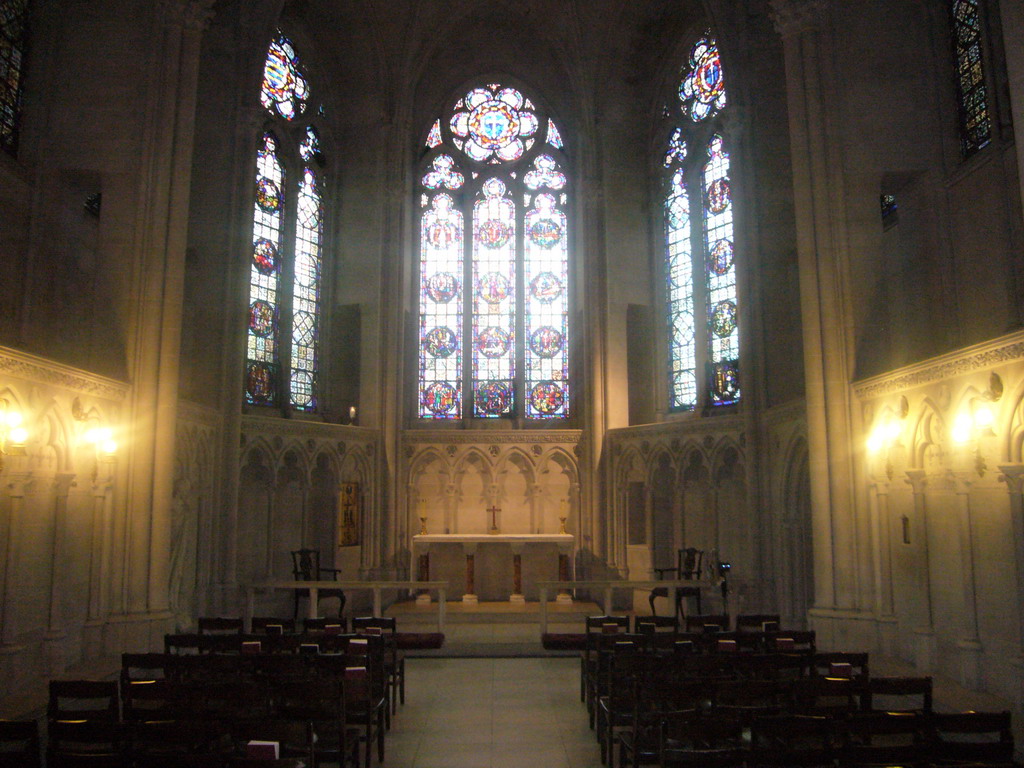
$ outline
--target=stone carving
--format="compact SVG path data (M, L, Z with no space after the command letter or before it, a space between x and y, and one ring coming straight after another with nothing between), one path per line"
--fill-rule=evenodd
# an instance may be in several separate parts
M853 386L853 391L859 399L867 399L907 390L934 382L972 373L987 368L1024 359L1024 334L1018 333L1004 339L1000 345L977 347L937 358L930 362L907 367L882 377L874 378Z
M10 350L0 350L0 372L37 383L47 384L109 400L124 400L129 390L129 384L97 376L83 371Z
M771 0L771 16L777 31L785 39L796 36L804 32L819 29L823 26L830 5L829 0Z

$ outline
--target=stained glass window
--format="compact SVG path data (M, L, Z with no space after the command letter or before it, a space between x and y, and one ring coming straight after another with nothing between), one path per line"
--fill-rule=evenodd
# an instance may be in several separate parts
M253 241L250 274L250 302L248 316L248 352L246 393L249 403L271 405L277 403L279 378L279 302L280 258L284 204L284 170L278 158L279 141L271 132L263 136L263 145L257 153L257 165Z
M287 406L297 410L314 411L317 407L320 324L320 295L324 225L325 162L319 132L313 123L298 124L311 96L292 43L279 33L269 45L260 100L278 125L264 133L257 157L246 372L246 400L251 405Z
M727 101L722 69L715 40L708 34L694 44L678 87L679 101L667 111L672 122L662 157L665 187L663 204L668 355L668 406L670 410L694 410L703 403L713 407L733 404L739 401L739 305L734 257L733 204L729 156L718 124Z
M263 83L261 93L261 101L264 107L272 113L290 120L304 112L308 96L308 86L298 57L291 41L279 33L269 46L265 63Z
M16 154L19 136L23 82L23 70L28 39L29 0L1 0L0 5L0 147L11 154Z
M962 152L965 158L983 147L991 140L992 131L986 87L982 43L982 24L979 0L953 0L950 6L953 55L955 69Z
M491 82L461 94L448 114L432 124L424 144L426 151L419 180L420 224L420 302L418 417L428 419L497 418L520 417L532 420L563 418L569 416L569 250L568 187L562 139L551 117L516 88ZM471 222L471 236L465 238L463 222Z

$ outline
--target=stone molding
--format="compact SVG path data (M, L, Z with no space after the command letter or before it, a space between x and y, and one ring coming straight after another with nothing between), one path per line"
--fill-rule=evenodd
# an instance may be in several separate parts
M939 356L932 359L900 368L885 374L853 383L852 387L855 394L862 401L899 392L903 392L925 385L969 374L1001 364L1024 361L1024 332L1016 332L996 339Z
M727 435L738 438L744 431L744 418L739 414L721 417L689 419L619 428L608 430L606 438L608 442L618 442L636 438L647 438L667 436L706 437L716 438Z
M821 29L824 25L830 5L830 0L771 0L771 16L775 28L784 39L791 38L805 32Z
M492 444L578 444L582 438L582 430L547 430L541 431L513 430L501 431L479 430L463 431L418 430L404 432L402 440L406 445L437 444L441 445L450 444L462 445L467 444L487 445Z
M127 383L105 377L40 357L5 347L0 347L0 375L8 375L38 384L51 385L75 392L109 400L122 401L126 398L130 388Z
M372 428L297 419L276 418L246 414L242 418L242 435L271 435L298 438L323 439L337 439L352 440L364 443L376 443L380 437L378 431Z

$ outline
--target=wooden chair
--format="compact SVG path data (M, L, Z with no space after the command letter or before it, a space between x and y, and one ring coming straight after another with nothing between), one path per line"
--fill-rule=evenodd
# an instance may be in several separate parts
M275 712L281 717L309 722L312 729L312 757L317 765L325 761L345 766L349 762L358 766L359 758L360 734L358 728L349 724L346 714L343 677L311 677L304 680L274 685Z
M864 706L866 711L879 711L891 713L908 713L931 714L932 710L933 687L931 677L870 677L866 682L866 689L864 697Z
M837 665L849 665L849 678L856 680L866 680L870 678L869 667L869 654L865 652L856 652L835 651L831 652L818 652L814 654L813 659L812 673L822 677L836 677Z
M690 713L669 713L663 718L659 753L659 763L662 768L742 768L749 756L749 750L744 748L742 723L727 717L718 717L702 714L695 716Z
M753 632L757 633L761 632L778 631L780 624L780 615L776 614L741 614L736 616L735 626L736 632Z
M701 614L688 616L685 619L684 627L685 631L699 633L708 632L710 627L717 627L717 632L726 632L729 630L730 622L729 616L724 614L706 615Z
M296 623L295 619L271 617L254 617L251 621L251 630L253 634L283 635L295 633Z
M753 768L820 768L826 766L830 768L834 765L834 748L836 744L836 721L828 717L796 715L779 715L755 718L751 727L752 754L749 765Z
M118 722L120 718L119 703L119 687L117 681L65 680L57 680L49 682L49 696L47 710L47 717L50 723L58 721Z
M303 619L303 632L310 635L317 634L348 634L348 622L346 618L342 617L334 618L317 617Z
M635 618L634 631L641 634L674 633L679 630L678 616L643 616L637 615Z
M597 642L602 633L607 629L606 625L615 625L618 632L627 632L629 627L629 616L600 615L585 618L585 632L584 649L581 653L580 700L585 701L590 710L591 703L587 696L588 688L597 671Z
M894 765L906 766L923 765L928 762L928 753L924 747L925 737L925 716L907 713L894 714L878 713L853 715L839 722L838 727L842 735L842 744L836 754L840 766Z
M694 548L685 548L677 551L677 564L675 568L654 568L657 580L665 580L667 576L675 580L700 578L704 551ZM674 615L677 619L684 614L682 607L684 598L691 597L695 598L696 613L701 614L701 590L699 586L677 588ZM659 597L668 597L669 591L667 587L657 587L650 592L649 603L652 615L656 615L655 599Z
M136 722L130 725L131 743L131 758L134 765L147 768L203 768L215 766L222 768L230 734L225 725L216 722L190 719L143 721Z
M358 634L364 633L368 630L378 630L383 638L384 658L385 671L388 676L389 690L389 701L392 714L397 712L397 703L405 704L405 660L404 656L397 646L397 623L395 617L352 617L352 630Z
M934 713L928 719L928 731L930 746L931 762L940 766L967 763L1012 763L1014 746L1010 712L971 712L959 713Z
M54 720L49 723L47 734L47 768L128 768L128 735L125 726L117 722L90 720Z
M41 768L40 736L38 722L34 720L19 721L5 720L0 720L0 768Z
M239 635L243 633L243 619L234 617L200 617L197 621L197 633L200 635Z
M337 580L340 570L321 567L319 550L303 548L298 550L291 551L293 566L292 572L294 581L310 581ZM338 598L339 602L338 617L342 616L347 600L344 590L327 588L318 590L318 599L333 598ZM294 593L294 605L293 618L297 618L299 599L303 597L309 598L310 594L309 590L305 588L295 588Z

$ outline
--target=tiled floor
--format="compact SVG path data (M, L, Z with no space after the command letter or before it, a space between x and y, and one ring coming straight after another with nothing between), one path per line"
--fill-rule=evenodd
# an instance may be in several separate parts
M406 660L407 698L388 735L384 765L388 768L600 768L599 748L587 723L586 710L579 700L579 662L577 658L500 658L494 659L412 658Z

